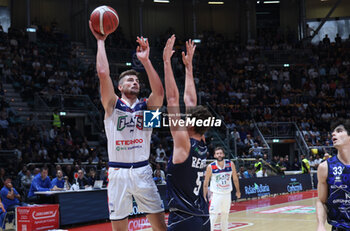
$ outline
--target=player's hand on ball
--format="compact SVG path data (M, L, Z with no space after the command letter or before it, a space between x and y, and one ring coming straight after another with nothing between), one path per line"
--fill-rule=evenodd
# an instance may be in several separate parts
M175 51L174 52L173 48L175 41L176 38L175 35L173 35L168 39L163 51L163 61L170 61L170 60L172 56Z
M146 40L142 37L137 37L137 38L136 42L140 45L138 47L137 45L136 53L137 57L140 61L142 63L148 61L149 57L150 50L148 40Z
M105 39L106 39L108 35L103 35L98 33L94 30L92 26L92 23L89 19L89 27L92 33L96 39L96 40L100 40L105 41Z
M182 58L183 62L186 67L189 65L192 65L192 62L194 54L196 47L196 46L192 40L191 42L191 38L189 41L186 41L186 55L185 52L182 52Z

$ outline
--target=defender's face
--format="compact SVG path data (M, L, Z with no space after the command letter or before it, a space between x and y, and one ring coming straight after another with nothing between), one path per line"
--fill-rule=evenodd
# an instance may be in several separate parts
M216 150L214 154L214 159L215 157L218 161L222 161L223 160L225 156L224 152L220 149L218 150Z
M123 94L125 94L138 95L140 90L139 80L137 76L135 75L130 75L123 77L120 82L118 88L121 92Z
M336 127L332 133L332 139L334 147L337 148L349 143L350 143L350 137L345 129L343 125L340 125Z

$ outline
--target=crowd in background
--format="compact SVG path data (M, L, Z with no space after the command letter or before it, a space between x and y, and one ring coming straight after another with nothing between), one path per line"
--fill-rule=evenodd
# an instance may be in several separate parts
M333 146L328 122L337 117L348 117L350 104L347 99L350 92L350 86L347 80L350 67L350 57L346 54L350 46L350 41L338 39L333 43L326 39L316 46L296 41L290 33L286 35L267 33L255 40L250 41L246 44L241 43L238 37L229 41L219 34L204 32L194 58L194 76L200 104L207 104L222 116L236 142L239 157L249 157L264 156L265 144L260 136L253 132L254 121L262 128L262 133L267 132L272 122L295 122L304 136L305 140L309 146ZM34 92L54 102L56 94L87 95L102 113L102 109L99 97L98 82L94 65L86 65L79 58L77 49L64 34L51 32L38 27L37 42L31 42L23 31L10 28L8 33L0 32L0 72L2 80L0 84L0 150L15 150L18 161L6 160L6 168L0 168L0 179L8 175L14 176L17 187L25 192L33 176L39 173L37 167L42 167L34 164L27 166L28 163L40 163L48 167L50 176L55 177L57 169L61 169L71 182L75 172L81 170L90 177L95 170L93 178L104 179L106 158L98 147L89 147L87 137L76 127L65 124L59 126L47 126L35 124L34 118L21 119L10 106L1 83L10 83L28 104L33 106ZM150 163L153 165L155 182L165 184L166 164L172 151L171 137L161 134L157 130L152 134ZM298 51L302 57L302 63L298 62L285 67L268 65L263 51ZM126 40L121 28L106 41L112 47L134 49L134 43ZM278 164L287 170L300 169L300 162L298 158L292 161L285 157L274 156L268 163ZM174 73L181 80L185 75L180 52L175 52L172 62ZM155 41L155 49L161 50L164 42L174 31L169 30ZM252 166L246 169L243 165L239 170L241 177L254 175ZM214 148L208 136L208 157L212 157ZM184 50L184 40L178 39L174 48ZM143 83L141 97L147 96L147 83ZM325 151L321 148L316 154L323 155ZM315 156L318 162L320 157Z

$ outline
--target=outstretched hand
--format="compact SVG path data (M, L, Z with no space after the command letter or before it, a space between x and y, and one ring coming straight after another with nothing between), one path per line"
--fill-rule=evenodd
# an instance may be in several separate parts
M140 45L137 46L136 53L137 57L140 61L142 63L146 62L149 58L150 49L149 45L148 40L146 40L142 37L137 37L137 38L136 42Z
M94 30L92 26L92 23L89 19L89 27L92 33L96 39L96 40L100 40L105 41L106 37L107 39L108 34L104 35L100 34Z
M192 64L193 57L196 47L196 46L192 40L191 39L187 41L186 42L186 50L187 54L184 53L186 52L182 52L182 59L185 66L187 67L187 66Z
M171 58L175 51L174 52L173 48L176 38L174 34L168 39L163 51L163 61L170 61Z

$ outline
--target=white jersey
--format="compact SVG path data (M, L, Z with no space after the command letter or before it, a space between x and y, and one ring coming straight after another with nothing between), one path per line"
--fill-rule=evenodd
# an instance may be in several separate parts
M221 194L226 193L230 193L232 190L232 184L231 180L232 176L232 170L231 161L225 159L224 162L225 164L223 168L222 167L221 169L216 160L210 164L212 170L212 174L210 184L210 190L214 193L219 193Z
M112 115L104 120L108 146L108 154L110 162L129 163L141 162L149 159L150 151L150 142L152 130L151 128L143 128L143 111L148 109L146 99L140 100L137 99L135 103L131 106L126 102L119 98L118 99L114 109Z

